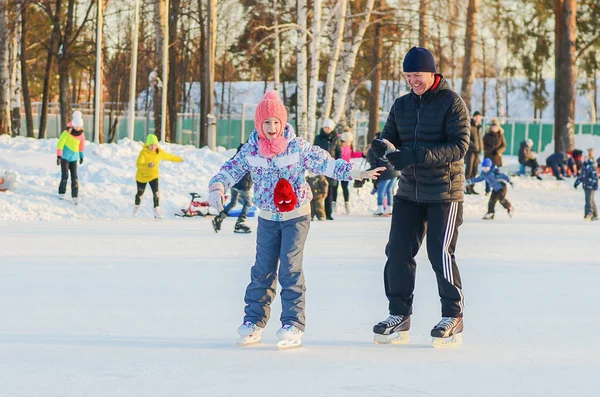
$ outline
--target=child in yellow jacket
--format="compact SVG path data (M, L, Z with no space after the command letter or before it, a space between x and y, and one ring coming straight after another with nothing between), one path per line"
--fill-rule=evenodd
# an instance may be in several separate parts
M162 219L162 215L160 211L159 200L159 165L161 160L180 162L184 161L181 157L170 154L158 147L158 138L153 134L148 134L146 143L139 155L136 163L137 171L136 175L137 191L135 198L135 203L133 215L135 216L139 210L141 199L147 183L150 185L153 194L154 206L154 216L158 219Z

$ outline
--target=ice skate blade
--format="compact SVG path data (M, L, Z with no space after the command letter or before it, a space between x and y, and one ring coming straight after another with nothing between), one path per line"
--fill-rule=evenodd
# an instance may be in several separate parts
M260 343L261 343L261 337L242 337L237 341L237 345L241 347L256 345Z
M462 343L462 333L458 333L450 337L444 338L436 338L434 337L432 341L432 346L435 348L448 348L457 347L461 345Z
M396 332L388 335L374 334L374 342L377 344L405 344L409 342L409 331L402 331L400 332Z
M277 343L277 349L280 350L288 350L302 347L302 340L300 339L291 339L289 340L282 340Z

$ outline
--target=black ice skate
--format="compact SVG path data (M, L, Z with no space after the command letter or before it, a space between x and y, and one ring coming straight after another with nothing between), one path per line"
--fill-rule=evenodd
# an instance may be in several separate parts
M380 322L373 327L374 337L374 342L378 344L401 344L409 342L410 316L396 315L390 315L387 319Z
M220 231L223 220L227 215L223 212L222 212L213 218L212 223L214 229L217 234Z
M462 344L463 321L462 317L442 317L441 321L436 325L433 328L431 332L433 339L432 343L433 347L453 347Z
M250 227L246 225L243 221L241 222L237 221L234 228L234 233L240 233L244 234L247 233L251 233L251 231Z

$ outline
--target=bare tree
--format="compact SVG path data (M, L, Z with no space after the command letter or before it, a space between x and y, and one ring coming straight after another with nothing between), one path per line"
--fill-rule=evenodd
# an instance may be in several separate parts
M419 9L419 47L427 47L428 38L429 34L429 14L428 16L429 8L429 0L420 0Z
M339 73L336 77L336 92L334 101L335 105L335 109L332 116L333 120L338 123L343 115L351 79L354 69L358 52L362 43L362 40L370 19L375 0L367 0L363 16L356 33L353 35L351 24L351 18L346 17L346 24L343 49L341 57L341 68ZM348 13L352 9L348 7Z
M297 46L297 93L296 97L297 101L297 129L299 137L307 138L308 134L308 113L307 82L307 50L306 46L307 40L307 21L308 19L307 0L297 0L297 8L298 12L297 21L299 27L298 31Z
M161 76L162 84L154 90L153 103L154 107L155 127L155 132L159 138L166 139L168 137L161 137L162 125L163 121L168 127L169 123L168 118L168 113L164 115L167 120L162 120L162 96L167 94L164 92L167 90L165 76L162 74L162 67L164 52L163 40L169 40L165 35L166 18L166 2L169 0L154 0L154 20L156 44L155 57L155 65L157 65L157 71L161 70L159 74Z
M556 44L555 57L556 82L555 91L555 151L565 152L573 149L574 145L575 92L576 70L576 60L575 51L577 0L555 0L554 6L556 26L555 31Z
M29 86L29 81L27 65L27 53L26 51L27 47L26 43L28 29L27 18L27 10L29 6L29 0L20 0L20 7L19 11L21 15L20 23L21 23L20 59L22 88L23 98L25 110L27 131L27 137L34 138L33 119Z
M10 117L9 112L9 90L6 88L9 87L9 53L8 49L9 39L8 12L7 1L0 1L0 135L9 133L9 121Z
M369 103L369 123L367 140L370 142L374 139L379 127L380 90L381 76L381 67L380 62L382 57L383 47L383 40L381 36L382 26L381 21L379 18L375 23L373 41L373 54L372 59L373 71L371 75L371 93ZM377 0L376 9L379 10L381 6L381 0Z
M322 112L322 116L325 120L330 117L331 110L333 99L335 76L336 76L342 43L344 36L345 19L349 0L339 0L339 7L337 7L337 12L334 19L336 26L332 42L332 49L330 53L330 60L327 73L327 78L325 88L325 93Z
M479 6L478 4L478 0L469 0L467 12L465 42L465 53L463 65L462 83L461 90L461 95L466 104L468 109L471 109L472 84L473 80L474 48L476 43L477 34L476 25L476 20Z
M311 142L313 141L317 123L317 104L319 77L319 70L321 51L321 29L322 7L321 0L313 0L313 22L311 46L311 68L309 89L308 102L308 128L307 139Z

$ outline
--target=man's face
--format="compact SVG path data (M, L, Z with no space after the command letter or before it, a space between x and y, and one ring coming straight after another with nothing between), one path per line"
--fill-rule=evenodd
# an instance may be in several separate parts
M474 116L474 118L476 125L481 125L482 121L482 116L480 115L476 115L478 116Z
M433 84L435 80L435 74L431 72L406 72L405 75L408 83L415 94L420 95L424 94Z

